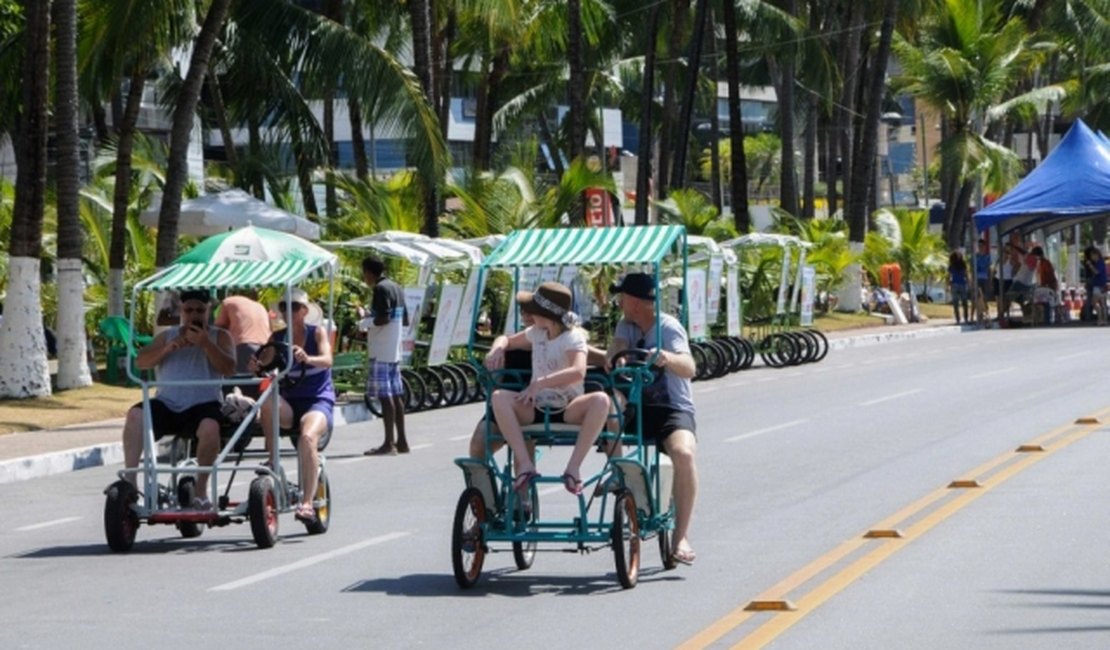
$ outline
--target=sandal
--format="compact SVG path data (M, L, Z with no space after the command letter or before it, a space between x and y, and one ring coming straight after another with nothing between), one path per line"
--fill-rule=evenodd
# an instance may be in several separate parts
M540 474L534 470L525 471L518 474L512 483L514 491L522 492L533 483L536 479L540 477Z
M573 495L578 496L582 494L583 484L579 478L574 476L569 473L563 473L560 478L563 481L563 485L567 492L571 493Z
M688 547L684 548L681 547L674 550L671 555L671 559L679 563L689 566L693 564L696 558L696 553Z
M315 508L310 504L302 504L297 505L294 516L296 520L309 524L315 523L317 519Z
M210 511L214 509L211 502L208 498L199 496L194 498L192 504L192 509L200 511Z

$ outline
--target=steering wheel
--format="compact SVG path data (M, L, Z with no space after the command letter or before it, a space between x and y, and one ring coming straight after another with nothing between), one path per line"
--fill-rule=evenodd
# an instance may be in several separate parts
M653 355L653 351L640 348L629 348L617 352L612 358L610 363L613 368L623 364L617 363L623 360L624 367L648 368L647 360ZM650 369L652 376L652 381L646 385L654 384L663 374L663 369L651 364Z
M271 341L260 347L255 354L259 364L259 372L263 373L276 371L281 373L288 365L291 354L291 347L284 341ZM294 364L293 370L281 380L281 386L287 388L293 387L303 379L306 371L306 364Z

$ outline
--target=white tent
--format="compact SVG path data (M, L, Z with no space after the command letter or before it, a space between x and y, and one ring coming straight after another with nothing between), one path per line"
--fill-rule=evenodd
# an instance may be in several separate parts
M206 237L249 225L289 233L310 240L317 240L320 236L319 226L305 218L278 208L258 199L239 188L183 201L179 221L179 234ZM156 206L140 214L140 223L157 228L160 208Z

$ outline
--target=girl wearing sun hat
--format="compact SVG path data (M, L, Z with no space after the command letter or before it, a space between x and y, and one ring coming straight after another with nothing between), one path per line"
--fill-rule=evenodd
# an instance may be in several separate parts
M496 389L491 398L492 409L500 432L520 463L514 486L518 491L524 489L539 476L527 450L521 427L543 419L546 411L552 423L563 422L580 425L580 431L570 458L561 477L567 491L578 496L583 488L580 473L581 465L607 420L610 408L609 397L603 393L584 393L584 382L587 366L587 341L585 332L578 325L578 317L572 310L572 295L570 289L558 282L545 282L534 292L518 292L516 299L521 311L533 317L534 325L509 337L506 350L532 350L532 374L530 384L522 391Z

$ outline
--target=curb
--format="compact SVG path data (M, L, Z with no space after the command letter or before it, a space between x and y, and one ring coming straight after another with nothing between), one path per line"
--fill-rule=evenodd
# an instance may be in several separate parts
M887 332L872 334L866 334L829 340L829 350L840 350L898 341L939 336L960 334L965 330L961 327L949 326L941 326L902 332ZM968 331L973 331L970 327Z
M96 444L95 445L0 461L0 485L13 482L49 476L89 468L123 463L122 442ZM334 412L334 426L337 427L369 420L373 418L362 401L339 405Z

